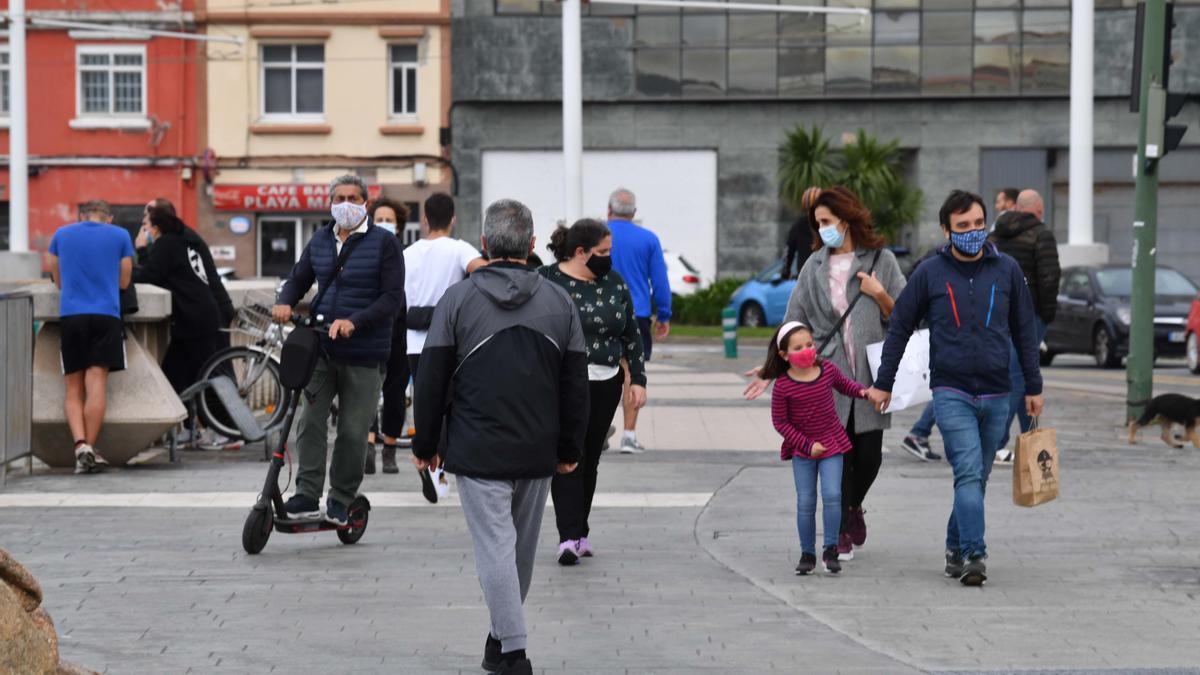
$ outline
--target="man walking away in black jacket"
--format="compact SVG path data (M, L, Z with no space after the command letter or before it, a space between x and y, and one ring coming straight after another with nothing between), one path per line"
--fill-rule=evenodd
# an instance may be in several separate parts
M483 668L489 672L533 673L526 655L527 632L522 605L530 586L541 521L553 475L573 472L581 456L588 419L589 393L586 352L578 311L566 290L526 267L534 242L530 209L513 200L500 200L487 208L481 244L491 262L447 290L434 311L416 376L416 434L413 440L414 465L421 471L438 465L439 432L446 424L445 470L456 475L461 504L474 545L476 566L490 616L490 631L485 642Z
M1028 189L1019 193L1014 209L1003 214L997 220L995 229L990 238L1000 252L1011 256L1018 262L1027 282L1034 304L1038 344L1044 340L1048 325L1054 320L1057 309L1057 297L1061 273L1055 236L1050 228L1043 223L1044 207L1042 198L1036 190ZM1003 463L1011 462L1013 454L1007 446L1013 417L1019 416L1022 434L1030 429L1032 421L1026 413L1022 395L1024 381L1014 348L1010 363L1010 371L1013 382L1013 393L1010 402L1010 415L996 460Z

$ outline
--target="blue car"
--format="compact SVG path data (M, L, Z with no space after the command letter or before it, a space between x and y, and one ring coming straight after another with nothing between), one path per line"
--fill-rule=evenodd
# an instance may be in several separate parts
M794 279L783 280L779 277L783 266L782 260L777 260L742 285L733 293L729 307L734 308L740 326L751 327L773 326L781 323L785 314L789 297L796 283Z

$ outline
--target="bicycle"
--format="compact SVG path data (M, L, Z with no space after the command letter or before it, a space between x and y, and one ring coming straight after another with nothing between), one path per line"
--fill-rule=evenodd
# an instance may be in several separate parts
M233 326L224 332L246 337L248 344L228 347L214 354L201 368L198 381L204 381L219 375L225 375L235 383L240 397L248 405L262 429L270 431L281 424L288 407L288 399L280 377L279 360L284 341L291 329L272 320L271 309L275 301L274 294L262 291L249 291L237 313ZM205 425L217 433L232 439L242 439L241 433L215 395L209 391L198 397L197 411Z

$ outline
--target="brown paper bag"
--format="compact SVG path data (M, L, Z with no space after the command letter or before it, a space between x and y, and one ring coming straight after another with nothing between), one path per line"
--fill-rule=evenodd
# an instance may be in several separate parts
M1056 432L1053 428L1039 428L1035 419L1033 428L1018 436L1013 464L1013 501L1015 505L1030 507L1053 500L1058 496L1060 473L1059 455L1057 447Z

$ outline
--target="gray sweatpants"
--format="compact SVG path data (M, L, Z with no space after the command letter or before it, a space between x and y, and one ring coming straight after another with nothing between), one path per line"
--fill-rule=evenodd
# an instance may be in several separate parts
M462 507L473 542L477 572L489 611L492 636L501 641L504 653L527 648L527 633L522 606L530 585L543 514L552 479L493 480L458 476L456 481Z

